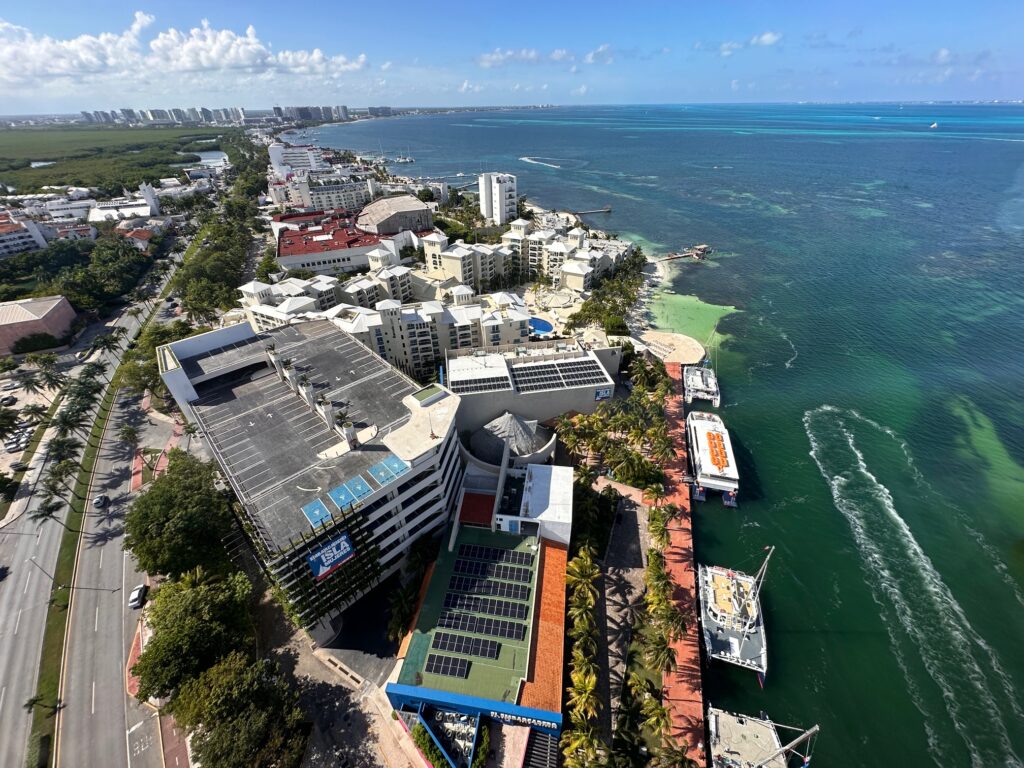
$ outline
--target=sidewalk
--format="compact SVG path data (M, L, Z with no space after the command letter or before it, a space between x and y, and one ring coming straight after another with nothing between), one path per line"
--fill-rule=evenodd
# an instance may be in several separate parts
M669 545L665 551L666 568L675 586L674 598L687 618L688 630L672 645L676 658L676 670L663 677L663 697L670 710L673 736L688 747L688 756L700 765L706 765L704 706L702 691L695 559L693 549L690 490L684 479L687 466L687 449L681 367L679 363L666 363L666 369L674 384L674 394L666 401L666 413L676 455L666 468L665 502L677 505L679 513L669 524Z
M146 705L156 709L159 720L159 731L163 765L167 768L189 768L190 763L185 732L179 730L172 716L163 714L152 703L147 701ZM132 670L148 639L152 633L140 619L134 636L125 671L125 690L130 696L137 697L139 686L138 678L132 674Z

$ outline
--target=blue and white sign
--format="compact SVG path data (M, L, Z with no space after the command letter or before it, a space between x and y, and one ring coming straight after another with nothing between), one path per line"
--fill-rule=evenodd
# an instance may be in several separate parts
M355 554L348 533L344 533L313 554L309 555L307 559L316 581L321 580L338 568Z
M610 388L595 389L595 401L601 401L606 400L611 398L612 394L612 389Z

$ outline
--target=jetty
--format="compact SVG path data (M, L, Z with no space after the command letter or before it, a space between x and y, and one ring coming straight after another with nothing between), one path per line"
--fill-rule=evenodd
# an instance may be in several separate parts
M602 208L598 209L581 211L572 211L570 212L577 216L588 214L592 214L605 213L609 214L613 211L611 205L607 205Z
M713 248L707 244L699 244L677 253L671 253L666 256L658 260L661 261L670 261L685 258L690 258L696 260L704 260L713 252Z
M687 619L690 629L672 644L677 667L663 676L663 701L669 710L671 722L670 733L681 745L686 744L688 757L701 766L707 765L704 712L699 641L696 564L694 559L690 489L687 476L687 440L684 409L683 366L677 361L665 361L666 370L673 383L673 392L667 400L665 408L675 456L665 466L665 503L675 505L679 513L668 522L669 544L665 551L666 568L674 586L673 598Z

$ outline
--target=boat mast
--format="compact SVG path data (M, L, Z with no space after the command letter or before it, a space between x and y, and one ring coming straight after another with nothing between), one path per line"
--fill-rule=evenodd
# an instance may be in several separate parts
M755 576L755 584L754 593L750 602L754 604L758 603L760 593L764 580L768 563L775 549L774 545L768 548L768 553L764 561ZM745 625L743 632L743 636L740 645L741 650L755 622L752 616Z
M796 738L759 762L753 765L752 768L762 768L767 765L777 757L787 754L792 751L798 746L811 738L818 733L820 729L818 725L814 725L813 727L804 732Z

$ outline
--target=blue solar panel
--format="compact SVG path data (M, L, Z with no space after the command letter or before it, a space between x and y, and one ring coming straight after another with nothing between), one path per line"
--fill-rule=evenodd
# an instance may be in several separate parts
M358 476L346 481L345 485L349 491L357 500L369 495L374 491L367 482L360 477Z
M351 506L356 501L356 497L352 493L345 485L341 485L328 492L328 495L335 504L340 510L344 510Z
M326 505L320 499L316 499L302 507L302 511L311 525L315 528L323 521L331 517L330 513Z

